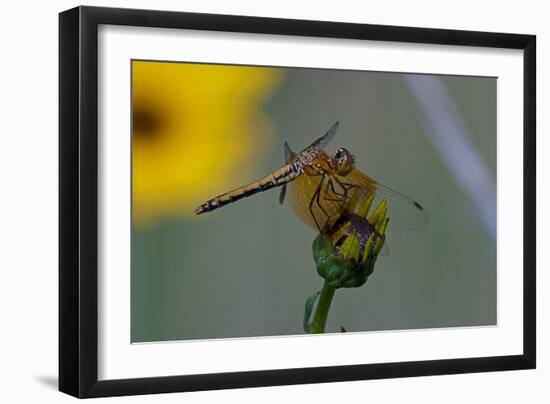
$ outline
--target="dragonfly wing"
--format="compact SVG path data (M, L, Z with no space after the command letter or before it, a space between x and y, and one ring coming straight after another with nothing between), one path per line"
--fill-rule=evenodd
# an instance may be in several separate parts
M332 224L339 216L342 209L342 203L334 193L326 187L326 182L322 176L310 176L303 174L288 184L288 199L290 207L298 218L318 232L318 225L322 228L330 221ZM318 188L322 192L319 196L319 204L315 195ZM319 188L322 180L323 182L322 188Z
M286 184L281 187L281 190L279 194L279 202L282 206L283 204L285 199L286 193L286 186L287 186Z
M411 198L403 194L393 190L377 182L378 193L377 194L380 199L387 199L389 207L388 215L390 218L389 226L394 228L405 229L424 229L428 224L428 215L422 206L417 202Z
M316 148L323 148L327 146L334 137L337 131L339 126L339 122L337 120L328 131L321 137L314 141L311 145L304 149L305 150L315 147Z
M327 222L334 223L342 213L342 198L334 193L322 176L310 176L302 174L287 185L289 203L296 216L315 230L319 230L318 225L322 228ZM349 192L354 199L375 193L375 205L384 198L388 204L389 227L403 229L417 229L426 228L428 221L428 216L420 204L408 196L393 190L377 182L357 169L353 169L351 173L343 177L337 177L344 186L355 185ZM336 192L342 192L340 186L335 184ZM320 189L319 202L317 202L316 192ZM383 250L381 255L386 255ZM323 181L322 186L318 185Z
M287 164L294 160L296 156L296 153L292 151L288 143L286 141L284 144L284 148L285 164Z
M375 181L357 169L353 169L351 173L344 177L340 177L342 182L355 185L360 192L368 195L375 191L376 195L375 200L387 200L388 206L389 227L401 229L418 229L425 228L428 223L428 217L426 212L420 204L413 199L399 192L393 190Z

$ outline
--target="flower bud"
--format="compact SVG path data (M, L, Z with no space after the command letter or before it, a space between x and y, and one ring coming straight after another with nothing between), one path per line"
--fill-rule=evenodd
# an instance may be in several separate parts
M335 288L348 288L362 286L373 271L376 260L385 242L385 233L389 220L387 216L388 208L387 201L382 200L370 215L368 214L374 198L374 194L363 197L356 201L353 206L346 209L334 225L320 233L313 242L313 252L318 274L331 286Z

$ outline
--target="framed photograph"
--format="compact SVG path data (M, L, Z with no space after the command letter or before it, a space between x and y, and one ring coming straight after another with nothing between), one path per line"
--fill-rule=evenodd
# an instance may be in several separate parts
M535 71L536 39L528 35L142 10L79 7L59 14L60 142L59 390L77 397L96 397L535 368Z

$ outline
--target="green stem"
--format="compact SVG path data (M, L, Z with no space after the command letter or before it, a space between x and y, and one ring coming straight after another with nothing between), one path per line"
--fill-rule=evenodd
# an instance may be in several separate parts
M319 298L318 303L310 331L311 334L317 334L324 333L329 310L336 289L325 282L321 291Z

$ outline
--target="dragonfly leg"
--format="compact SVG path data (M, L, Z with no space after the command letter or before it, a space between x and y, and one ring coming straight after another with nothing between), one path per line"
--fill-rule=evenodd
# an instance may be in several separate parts
M341 199L330 199L326 198L327 200L336 201L341 201L346 199L346 194L344 193L340 193L336 190L332 181L332 177L330 177L328 182L327 185L327 192L328 190L329 185L331 190L331 191Z
M350 184L343 182L339 180L335 177L332 177L336 182L344 191L343 195L343 199L344 201L348 201L348 191L349 191L354 188L358 188L358 186L354 184ZM334 191L333 191L333 192L337 193Z
M323 199L324 201L337 202L342 205L345 203L346 199L345 194L337 192L332 182L332 178L330 177L329 176L325 187ZM334 194L338 197L336 198L329 198L327 195L329 194L329 190Z
M316 199L318 194L320 193L320 187L318 187L312 197L309 204L309 208L311 215L313 218L319 231L321 231L321 228L315 216L313 209L313 204Z
M315 215L313 208L313 203L316 202L318 207L320 208L322 212L326 215L327 219L330 219L330 215L329 215L321 204L320 197L323 185L323 183L326 177L324 176L323 176L317 188L312 197L309 205L309 209L319 231L323 230L322 229Z
M327 219L330 219L330 215L329 215L321 204L320 198L321 194L321 190L319 190L316 200L317 204L319 207L323 212L326 215Z
M340 179L335 178L336 182L343 188L348 191L351 189L355 188L359 188L360 187L354 184L349 184L346 182L338 180Z
M358 188L358 186L354 184L345 183L345 182L338 180L335 176L334 179L345 191L347 191L354 188Z

